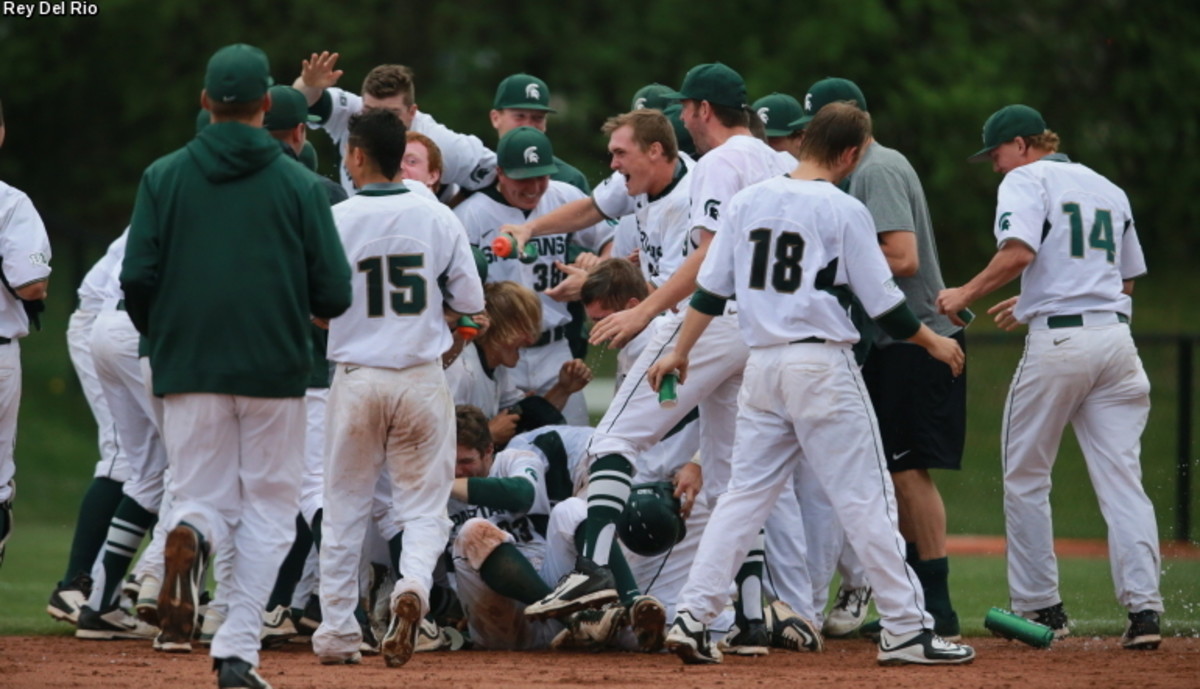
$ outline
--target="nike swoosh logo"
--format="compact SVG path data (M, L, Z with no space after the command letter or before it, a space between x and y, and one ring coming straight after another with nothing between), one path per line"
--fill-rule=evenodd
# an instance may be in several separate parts
M359 366L346 366L344 369L344 373L348 374L360 368Z
M1054 339L1053 342L1054 345L1057 346L1071 339L1070 337L1065 337L1067 338L1058 339Z
M905 456L911 452L911 450L907 450L897 453L893 453L892 460L895 461L900 459Z

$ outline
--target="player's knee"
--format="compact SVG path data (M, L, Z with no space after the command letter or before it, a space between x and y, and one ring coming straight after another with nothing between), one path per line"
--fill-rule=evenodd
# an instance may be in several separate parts
M510 540L511 536L488 520L476 517L469 520L462 526L456 539L454 546L456 554L466 559L472 568L478 570L484 562L498 546Z

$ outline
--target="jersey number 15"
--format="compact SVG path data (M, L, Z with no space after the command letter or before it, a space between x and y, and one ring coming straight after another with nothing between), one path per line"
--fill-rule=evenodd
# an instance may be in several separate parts
M423 267L424 258L423 254L402 254L383 257L373 257L361 260L357 264L358 271L366 274L367 316L375 318L384 316L385 286L385 258L387 282L391 284L390 299L392 311L398 315L415 315L423 312L427 304L427 281L423 275L405 272L409 269L419 269Z

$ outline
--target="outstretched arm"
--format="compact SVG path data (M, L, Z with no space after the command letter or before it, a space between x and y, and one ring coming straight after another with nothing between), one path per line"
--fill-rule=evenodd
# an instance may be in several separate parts
M344 71L339 69L334 69L340 54L323 51L321 54L313 53L309 59L302 60L302 66L301 75L294 81L293 86L304 94L310 106L316 103L326 88L336 85Z

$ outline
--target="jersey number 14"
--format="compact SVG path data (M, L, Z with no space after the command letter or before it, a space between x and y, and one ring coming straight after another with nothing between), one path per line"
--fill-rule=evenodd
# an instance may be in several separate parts
M1097 209L1088 240L1088 245L1094 249L1105 250L1108 263L1114 262L1115 258L1116 247L1111 212L1107 210ZM1063 203L1063 212L1069 216L1071 231L1071 255L1075 258L1083 258L1085 254L1084 241L1084 224L1080 204L1072 203Z

